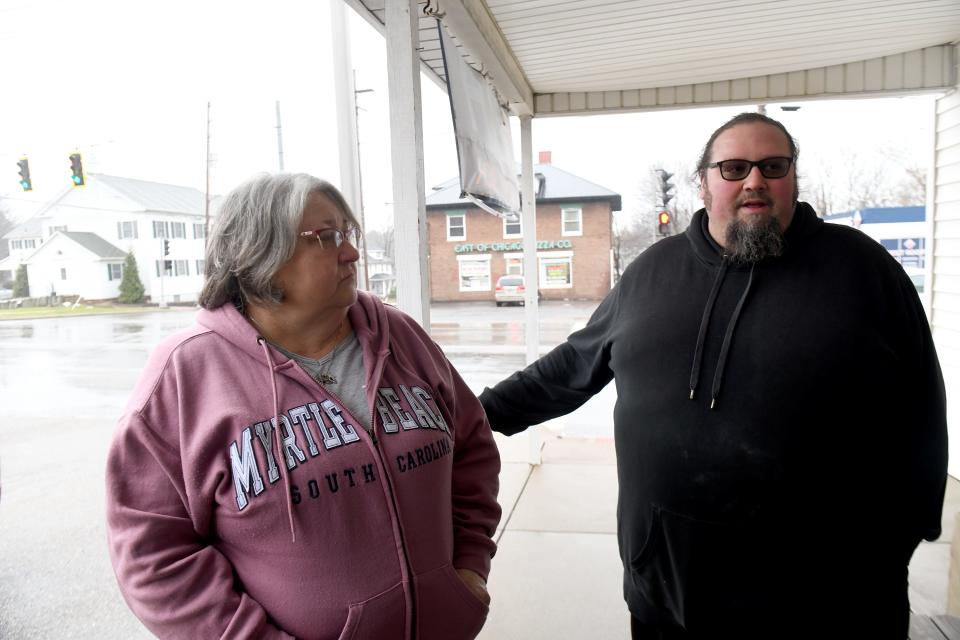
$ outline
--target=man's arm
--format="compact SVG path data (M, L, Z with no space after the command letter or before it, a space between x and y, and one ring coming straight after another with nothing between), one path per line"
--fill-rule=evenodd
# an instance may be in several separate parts
M123 596L134 613L153 633L163 638L293 638L272 625L260 604L236 589L231 564L218 551L201 540L188 513L179 451L175 444L169 443L139 415L135 414L124 419L111 447L106 471L107 521L110 556Z
M919 533L925 540L934 541L941 535L941 520L947 473L947 427L945 387L929 324L914 286L906 275L901 272L899 282L907 313L907 326L903 331L909 338L906 353L901 356L907 362L904 399L914 408L911 413L915 418L909 425L907 460L910 503L916 514L914 521L920 528Z
M491 388L485 389L479 397L494 431L510 435L520 432L530 426L572 412L601 390L614 377L609 365L611 334L616 327L620 301L621 281L602 302L584 328L570 335L566 341L524 369L515 373Z

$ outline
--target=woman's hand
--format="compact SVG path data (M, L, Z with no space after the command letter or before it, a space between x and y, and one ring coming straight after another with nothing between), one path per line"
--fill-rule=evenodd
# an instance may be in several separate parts
M456 569L459 578L484 605L489 606L491 599L486 586L486 581L477 573L469 569Z

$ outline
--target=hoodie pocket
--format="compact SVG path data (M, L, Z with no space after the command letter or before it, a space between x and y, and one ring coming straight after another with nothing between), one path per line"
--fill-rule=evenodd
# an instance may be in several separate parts
M406 605L402 585L398 585L368 600L350 605L347 620L337 640L362 640L375 638L379 640L403 640L405 632Z
M420 575L415 578L417 598L417 627L419 640L470 640L476 637L486 620L488 607L478 599L462 581L450 564Z
M706 631L730 621L771 611L776 603L771 580L779 569L769 537L761 534L754 526L700 520L653 505L650 533L644 546L630 564L630 577L645 601L658 615L691 632Z

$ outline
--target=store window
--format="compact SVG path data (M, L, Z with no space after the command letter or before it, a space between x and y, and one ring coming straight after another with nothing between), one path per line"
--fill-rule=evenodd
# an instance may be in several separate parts
M465 213L449 214L448 212L446 220L447 227L447 241L461 241L466 239Z
M504 256L505 265L505 269L504 273L507 275L523 275L523 264L522 257Z
M470 256L457 256L459 271L459 291L463 292L480 291L491 291L491 283L490 255L474 255Z
M573 270L572 257L572 252L558 252L558 254L549 256L541 256L539 260L539 267L540 271L539 280L540 289L555 289L572 288L573 284L573 279L572 274Z
M562 236L582 236L582 209L578 207L576 208L561 208L561 217L562 225L561 232Z
M503 218L503 238L518 238L522 237L522 223L519 215L517 215L514 220L510 220L506 217Z

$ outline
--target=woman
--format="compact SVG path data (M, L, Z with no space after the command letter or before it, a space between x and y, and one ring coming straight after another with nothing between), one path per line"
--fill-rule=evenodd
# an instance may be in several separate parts
M481 406L436 345L411 318L356 289L357 222L341 195L332 185L303 173L257 176L225 197L208 241L206 278L196 325L164 341L152 355L116 431L107 465L107 510L110 553L122 593L134 613L158 636L177 638L455 639L476 637L485 620L489 599L485 587L500 510L496 502L500 460Z

